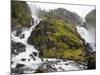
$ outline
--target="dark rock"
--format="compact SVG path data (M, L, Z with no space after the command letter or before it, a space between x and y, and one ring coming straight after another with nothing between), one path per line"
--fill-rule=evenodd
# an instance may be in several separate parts
M16 36L19 36L21 34L22 30L21 29L17 29Z
M11 61L11 64L15 63L13 62L15 61Z
M86 55L89 55L94 54L93 47L90 43L86 43L85 47L86 51Z
M33 55L36 56L37 56L37 52L33 52Z
M25 34L23 34L19 37L22 39L25 38Z
M23 68L24 67L26 66L23 64L17 64L16 68L13 69L12 67L11 73L19 74L23 74L24 71Z
M92 47L91 43L88 43L85 45L86 53L87 58L88 56L87 61L87 69L96 69L96 55L94 50L93 52L93 45Z
M16 47L22 48L20 47L24 48L25 46L25 45L19 42L15 44L18 46Z
M18 43L12 42L11 43L12 47L11 45L11 50L12 54L13 54L17 55L18 54L25 51L26 47L25 45L19 42Z
M25 61L27 59L23 58L22 57L21 61Z
M24 64L18 64L17 63L16 68L21 68L25 66Z
M59 67L60 70L65 71L62 67Z
M34 18L32 18L32 26L34 23Z
M30 59L27 60L30 61Z
M90 58L89 57L87 65L87 69L96 69L96 61Z
M33 54L28 55L34 60L36 60L36 59Z
M65 65L70 65L67 63L65 63Z

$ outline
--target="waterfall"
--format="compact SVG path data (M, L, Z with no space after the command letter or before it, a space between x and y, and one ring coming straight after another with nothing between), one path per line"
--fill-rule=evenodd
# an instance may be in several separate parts
M11 66L12 68L16 68L17 64L22 64L26 66L31 68L33 70L31 71L27 71L27 73L30 72L31 73L35 71L35 69L37 69L39 65L40 65L42 61L41 62L41 58L39 58L39 51L34 48L34 46L27 43L28 39L31 35L32 32L39 23L41 19L38 18L37 15L36 16L33 12L32 15L32 17L34 21L34 23L31 22L30 25L32 26L29 28L24 28L20 29L23 31L17 36L16 37L17 31L18 30L13 31L11 34L11 38L12 42L19 43L21 43L25 45L26 46L25 51L18 54L19 55L14 55L12 56L12 60L10 60L14 62L13 63ZM29 6L31 9L32 12L32 9L29 4Z
M35 21L33 25L29 28L23 28L23 29L20 35L18 36L16 36L16 32L18 31L13 31L11 34L11 40L16 43L20 42L21 43L25 45L26 47L26 51L24 52L19 53L19 54L12 57L12 61L14 61L14 64L12 64L12 67L14 67L19 63L23 64L28 66L29 64L34 64L34 68L36 68L40 65L35 66L35 64L39 64L37 63L42 61L41 60L38 56L39 56L38 53L39 55L39 51L34 48L35 47L27 43L28 38L30 37L31 33L39 23L40 21L41 20L35 17ZM34 56L32 53L35 52L37 53L37 56ZM35 61L29 56L32 55L33 55L33 56L35 60ZM26 59L26 61L22 62L21 59ZM23 36L23 38L20 37ZM34 17L33 16L33 18L34 18ZM29 60L29 61L28 62L28 60ZM30 65L30 66L31 66L32 65Z
M94 36L91 34L90 35L91 32L83 27L81 26L76 26L77 30L83 39L85 39L86 43L89 43L91 47L93 50L94 52L95 50L95 43L93 39L90 39L96 37ZM92 36L92 37L91 38L91 36Z
M52 59L48 58L42 58L42 61L40 57L39 59L39 51L34 48L34 46L27 43L28 38L30 37L32 32L39 23L41 20L42 19L37 18L37 15L33 14L32 15L32 16L34 20L34 24L31 23L31 27L29 28L22 28L22 32L17 36L16 37L17 31L18 30L13 31L11 34L11 40L16 43L20 43L19 42L25 45L26 46L25 51L20 53L17 55L12 56L12 61L15 63L11 64L11 68L14 68L15 69L18 63L19 64L23 64L27 67L31 69L32 70L27 70L23 73L34 73L36 69L40 66L44 67L44 66L49 65L51 66L52 70L56 69L56 71L69 71L73 70L71 71L76 70L84 70L84 67L87 67L80 64L78 64L74 61L67 60L65 61L61 60L63 59L50 58ZM88 38L87 34L88 36L88 31L87 31L83 28L77 27L78 32L80 33L82 37L88 41L88 39L86 38ZM33 12L32 10L32 6L29 5L30 9L31 7L31 12ZM33 54L34 52L38 54L36 56ZM47 67L46 67L47 69L51 69ZM26 61L21 61L24 60Z
M85 39L86 42L90 42L89 36L89 32L83 27L79 26L76 26L77 30L83 39Z

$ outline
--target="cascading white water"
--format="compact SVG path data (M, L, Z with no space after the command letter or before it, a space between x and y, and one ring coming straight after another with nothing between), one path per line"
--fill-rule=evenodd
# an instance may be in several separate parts
M76 26L77 30L83 39L85 39L86 43L90 43L90 44L93 49L94 52L95 50L95 44L94 39L90 39L96 37L91 34L89 33L92 33L83 27L81 26ZM92 37L91 38L91 36L92 36Z
M32 69L31 71L27 71L26 73L31 73L35 72L36 69L43 63L47 62L47 60L51 62L55 62L58 64L52 64L53 67L57 69L57 71L62 71L77 70L83 70L84 68L85 67L81 65L76 63L76 62L68 60L64 61L60 59L55 59L57 58L53 59L55 58L51 59L53 58L49 59L51 58L43 58L43 62L41 59L40 57L39 59L39 51L34 48L35 47L27 43L28 38L30 37L32 32L39 23L41 19L37 18L34 13L33 15L32 13L32 16L34 20L34 24L29 28L23 28L21 34L18 36L16 36L16 32L18 31L13 31L11 35L11 38L13 42L18 43L19 42L25 45L26 47L26 51L24 52L19 53L19 54L12 57L12 61L14 61L13 65L12 63L12 68L15 68L18 63L21 64L23 64L28 67ZM83 28L77 27L78 32L80 33L82 37L88 41L88 39L86 38L88 38L87 34L88 36L88 31L87 31ZM33 57L35 57L35 60L34 60L30 57L30 53L31 54L34 52L38 53L36 54L38 55ZM22 59L24 58L27 60L25 61L21 61L21 59ZM29 5L29 6L32 10L32 6ZM57 62L57 60L60 60L60 62ZM21 36L22 36L24 35L24 36L22 39ZM30 62L29 60L30 58Z
M90 42L91 40L89 38L89 33L85 28L80 26L76 26L77 30L83 39L85 39L86 42Z
M19 63L23 64L27 66L32 66L34 63L34 68L32 69L36 69L39 65L37 65L40 61L41 63L41 59L38 57L39 51L38 51L34 48L35 47L27 43L28 38L30 37L31 33L35 27L39 24L40 20L41 19L36 18L38 19L35 18L35 22L36 20L35 24L32 25L29 29L27 28L23 29L22 33L18 36L16 36L16 31L13 31L11 35L11 38L13 42L18 43L19 42L25 45L26 47L26 51L18 54L19 55L17 55L13 57L12 56L12 61L14 61L14 64L12 64L12 68L17 67L15 66ZM31 54L34 52L38 53L37 54L36 58L35 56L35 61L32 61L34 60L30 57L30 53ZM20 59L25 58L26 60L25 62L20 61L22 60ZM19 37L21 36L24 35L24 37L22 38ZM30 61L27 61L29 60L30 58ZM36 65L36 66L35 67L35 65Z
M22 33L18 36L16 36L16 31L13 31L11 37L12 35L12 41L18 43L16 42L20 42L26 46L26 51L18 54L18 55L12 57L12 61L14 61L13 65L12 63L12 68L15 68L18 63L20 64L24 64L26 66L31 68L33 70L31 71L26 71L26 73L31 73L35 72L36 69L43 63L48 62L46 60L53 62L57 62L57 64L52 64L53 67L57 69L57 71L63 71L76 70L80 70L84 69L84 67L83 65L80 69L80 65L78 65L73 61L68 61L70 60L64 61L60 59L58 59L54 58L56 59L52 58L54 59L47 58L43 58L44 61L40 60L42 59L38 57L40 56L38 55L35 57L36 60L33 60L29 55L33 53L31 52L37 52L35 53L39 54L39 52L34 48L35 47L27 43L27 41L30 35L34 28L38 25L39 21L38 19L36 20L37 22L28 29L29 28L23 29ZM25 61L24 62L20 60L24 58L28 60ZM24 38L20 38L20 36L21 36L24 35ZM60 60L60 62L55 61L57 60ZM31 60L29 61L28 61L29 58ZM69 65L66 65L67 64Z

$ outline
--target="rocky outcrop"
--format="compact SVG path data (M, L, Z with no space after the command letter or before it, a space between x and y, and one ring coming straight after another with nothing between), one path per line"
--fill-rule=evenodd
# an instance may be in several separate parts
M87 43L85 46L86 53L87 61L87 69L90 69L88 70L92 69L96 69L96 53L97 52L93 51L93 48L90 43Z
M84 60L84 48L83 44L84 42L79 34L76 29L75 26L69 23L65 23L63 20L55 19L57 20L53 19L52 20L50 19L51 20L47 19L46 20L42 20L31 34L31 35L28 40L28 43L35 46L36 49L40 51L40 55L41 57L54 58L61 58L75 60Z
M15 69L10 70L13 72L11 73L14 73L15 75L18 74L23 74L23 70L24 71L22 68L26 66L23 64L17 64Z
M96 9L94 9L88 13L85 18L86 20L86 21L85 25L84 25L87 30L88 30L90 34L92 34L92 37L91 35L92 38L93 43L94 41L94 45L96 43L95 39L96 41L95 35L96 37ZM87 62L87 66L88 68L86 69L96 69L96 51L94 51L92 45L91 47L91 43L87 43L85 46L86 52Z

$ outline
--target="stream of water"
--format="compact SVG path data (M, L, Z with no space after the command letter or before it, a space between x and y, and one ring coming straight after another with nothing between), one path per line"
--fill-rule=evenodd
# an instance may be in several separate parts
M84 66L80 64L77 64L76 62L68 60L64 61L60 59L52 58L54 59L50 58L52 59L48 58L39 58L39 51L34 48L35 47L27 43L28 38L30 37L32 32L39 23L39 22L42 20L33 15L32 16L34 20L34 24L31 24L33 25L29 28L23 28L21 34L18 36L16 36L17 30L12 32L11 35L11 40L16 43L20 42L21 43L25 45L26 47L25 51L18 54L19 55L12 56L12 61L15 62L11 65L11 69L12 67L13 69L16 68L17 63L18 64L24 64L26 68L27 67L31 69L32 70L25 70L24 73L34 73L35 71L41 64L46 63L47 63L47 61L57 62L52 64L53 68L56 68L57 71L64 71L77 70L81 70L85 69L86 67L86 65L84 69ZM77 30L80 34L83 39L85 39L86 42L90 42L91 40L89 38L89 32L83 27L81 27L77 26L77 28L76 26ZM32 53L34 52L38 54L36 56ZM22 61L22 59L25 59L25 61ZM21 36L24 36L22 39Z

